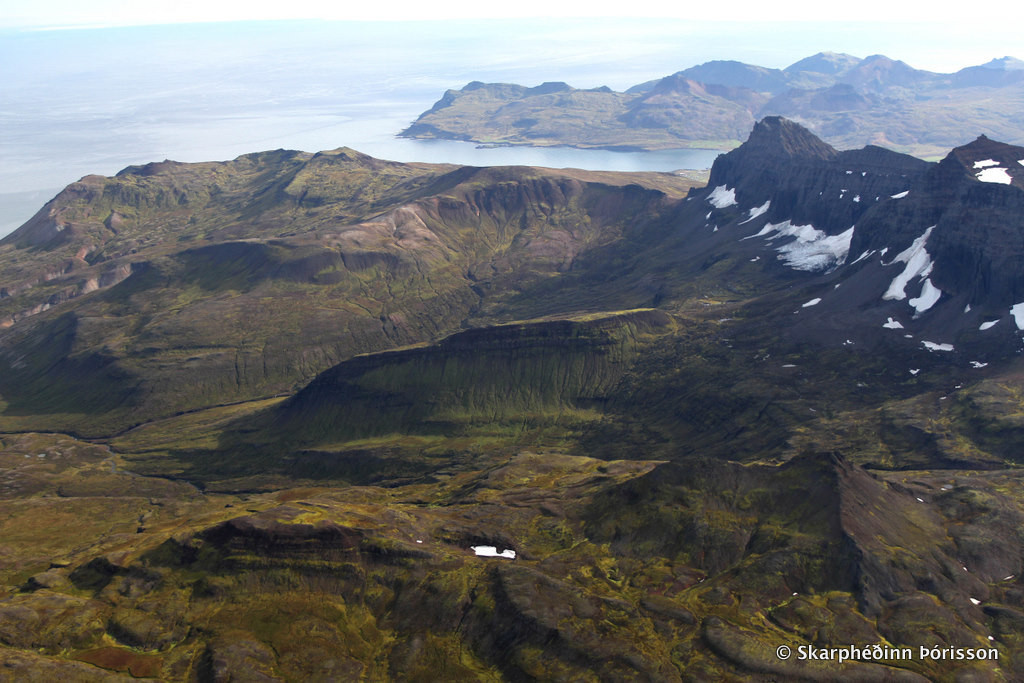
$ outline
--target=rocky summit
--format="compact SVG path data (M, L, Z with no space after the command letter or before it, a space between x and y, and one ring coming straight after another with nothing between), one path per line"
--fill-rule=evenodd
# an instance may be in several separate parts
M755 124L746 142L717 160L704 187L677 175L391 163L346 148L314 154L277 150L211 164L155 163L73 183L0 245L0 665L14 680L668 680L1017 680L1024 676L1024 496L1021 492L1024 322L1024 148L980 137L933 163L875 146L839 151L793 121L770 116ZM826 55L793 66L805 81L858 69L863 81L913 77L896 64ZM739 70L750 83L771 84L780 74ZM694 88L678 79L642 91ZM573 95L551 83L535 96Z

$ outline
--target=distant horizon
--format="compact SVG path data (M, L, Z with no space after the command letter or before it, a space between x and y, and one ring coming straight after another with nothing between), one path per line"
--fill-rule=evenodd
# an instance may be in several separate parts
M193 31L216 30L239 26L270 28L302 24L323 27L351 25L414 27L435 24L478 24L493 28L514 24L568 27L571 34L601 26L623 30L617 38L629 40L631 30L639 29L661 37L682 28L681 38L697 35L713 30L739 35L752 35L760 28L791 35L805 34L820 37L817 48L796 48L790 39L786 46L754 44L745 47L747 52L765 55L786 54L790 56L758 60L754 57L720 55L678 66L681 70L710 61L732 60L769 68L783 69L802 59L822 52L845 53L861 59L880 54L918 69L943 74L1005 58L1024 59L1015 30L1005 29L1006 42L1001 42L999 32L987 27L984 35L962 36L964 26L938 22L920 22L914 31L931 37L923 39L907 35L905 22L888 21L764 20L753 21L668 18L662 21L647 17L591 17L539 17L434 19L333 19L299 18L270 19L248 18L142 23L119 23L31 25L8 25L0 22L0 35L69 34L107 31L160 30L183 35ZM836 35L860 45L831 45ZM938 51L933 44L953 38L957 39Z

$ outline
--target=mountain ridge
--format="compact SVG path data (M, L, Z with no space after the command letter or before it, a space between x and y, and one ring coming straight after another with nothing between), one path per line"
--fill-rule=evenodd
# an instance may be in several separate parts
M451 90L400 134L407 137L451 139L496 144L650 150L690 148L731 149L744 140L755 122L767 116L782 115L799 121L834 146L852 149L871 143L929 158L967 142L962 136L965 129L980 132L1016 144L1024 144L1024 135L1012 114L1024 100L1024 72L1014 67L1018 62L1009 56L947 75L920 70L880 54L861 59L843 54L819 53L779 70L725 60L713 61L631 87L621 93L597 90L583 91L559 83L557 90L475 82L460 90ZM949 126L950 116L959 123Z

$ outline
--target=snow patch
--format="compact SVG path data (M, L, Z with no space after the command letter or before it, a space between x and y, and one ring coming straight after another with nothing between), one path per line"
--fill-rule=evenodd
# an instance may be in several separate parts
M816 305L821 302L821 298L815 298L810 300L803 304L802 303L802 308L805 308L810 307Z
M908 303L913 307L918 315L928 310L938 301L943 293L931 283L930 279L925 279L922 288L920 296L914 299L910 299Z
M876 252L873 250L866 250L855 260L847 265L852 265L873 255Z
M750 209L748 219L743 221L738 225L741 225L751 221L756 218L766 213L770 207L770 200L767 200L763 205Z
M788 266L797 270L815 272L829 270L841 264L848 255L854 231L854 226L846 231L837 235L829 236L822 231L815 231L814 239L806 240L799 238L795 241L778 248L779 258Z
M471 548L477 556L486 557L498 557L510 559L514 559L516 556L516 552L511 549L506 549L498 553L496 546L482 546L472 546Z
M920 369L909 369L910 374L916 376L920 371Z
M902 192L891 196L892 199L900 199L904 198L909 194L909 190Z
M994 166L998 166L999 162L991 159L975 161L972 168L978 169L982 169L988 167Z
M735 189L729 189L724 185L720 185L713 190L706 200L716 208L721 209L729 207L737 204L735 196Z
M1024 330L1024 302L1011 306L1010 312L1014 319L1018 330Z
M979 330L984 331L989 329L996 325L1000 320L993 320L995 321L990 321L982 323L979 327Z
M954 346L952 344L944 343L937 343L929 341L922 341L921 343L930 351L934 352L935 351L950 352L954 350Z
M974 605L980 605L981 603L981 601L972 597L970 600Z
M890 265L901 262L906 264L905 268L892 282L883 296L883 300L902 300L906 298L905 288L912 278L916 277L927 278L931 271L933 266L931 259L925 248L927 240L935 226L931 226L906 249L896 256L893 261L886 265Z
M985 362L974 361L970 361L972 368L976 369L980 369L985 367L989 364Z
M852 201L856 203L858 203L862 200L861 199L860 195L855 195Z
M892 329L903 329L903 325L899 322L895 320L891 317L888 317L887 322L883 324L883 328Z
M965 314L970 312L971 308L970 304L967 304L964 309L964 312Z
M1000 167L996 168L986 168L975 175L979 181L1000 184L1011 184L1013 179L1005 168Z
M764 236L769 242L784 237L794 237L795 241L777 248L780 260L793 269L812 272L825 271L835 267L844 261L848 253L853 234L854 227L838 235L829 236L824 231L816 229L813 225L794 225L788 220L781 223L768 223L756 234L743 238L743 240Z

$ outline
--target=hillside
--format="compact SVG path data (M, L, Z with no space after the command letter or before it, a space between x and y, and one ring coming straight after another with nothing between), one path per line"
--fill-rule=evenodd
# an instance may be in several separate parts
M845 54L819 53L780 70L730 61L712 61L631 88L621 93L605 88L578 90L564 83L547 83L531 88L510 84L471 83L459 90L450 90L401 134L406 137L466 140L484 144L521 145L644 150L693 148L730 149L744 141L757 119L780 115L799 122L838 148L858 148L869 143L930 159L969 141L964 131L1024 145L1024 132L1016 115L1024 101L1024 73L1018 60L1007 57L949 74L922 71L879 54L862 59Z
M705 188L674 175L391 164L345 149L313 155L279 150L208 165L161 162L73 184L0 245L5 323L0 338L0 665L15 678L87 680L618 680L1015 680L1024 675L1024 496L1021 492L1024 148L981 136L932 163L875 146L841 152L793 121L771 116L756 123L744 144L717 159ZM879 644L882 657L779 658L779 647L824 649ZM845 69L849 61L835 57L804 67Z

